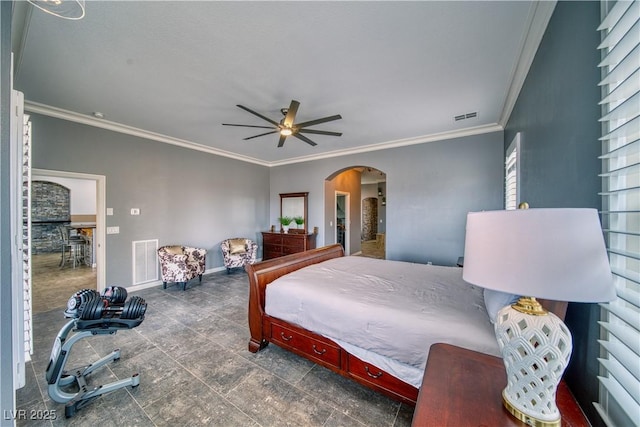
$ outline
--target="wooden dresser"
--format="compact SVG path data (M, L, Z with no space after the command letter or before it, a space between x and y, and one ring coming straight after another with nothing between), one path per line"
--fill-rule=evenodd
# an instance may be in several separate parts
M316 234L312 233L308 234L291 232L287 233L275 232L262 232L263 240L263 255L262 259L266 260L279 257L285 255L306 251L310 249L314 249L316 244Z

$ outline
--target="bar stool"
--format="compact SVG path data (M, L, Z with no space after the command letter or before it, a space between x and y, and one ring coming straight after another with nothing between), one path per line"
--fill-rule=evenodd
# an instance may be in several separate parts
M71 262L75 269L76 265L84 261L84 257L86 241L82 235L74 236L70 236L70 229L66 226L59 226L58 229L62 242L61 249L61 260L59 266L61 269L65 266L67 262Z

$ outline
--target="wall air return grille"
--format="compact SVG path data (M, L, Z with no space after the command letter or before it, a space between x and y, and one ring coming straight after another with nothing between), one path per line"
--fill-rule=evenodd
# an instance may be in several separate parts
M158 242L157 238L152 240L136 241L132 241L132 254L133 276L133 284L135 285L158 280L158 261L157 256Z
M468 113L455 116L454 117L454 121L459 121L474 118L476 118L478 114L477 112L472 112Z

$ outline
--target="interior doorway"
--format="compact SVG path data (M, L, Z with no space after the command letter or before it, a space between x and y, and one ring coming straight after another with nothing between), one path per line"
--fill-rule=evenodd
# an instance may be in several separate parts
M350 237L349 239L350 231L350 196L349 192L335 191L335 220L336 228L335 226L336 233L335 238L335 242L342 245L346 254L350 254Z
M53 247L32 253L32 304L34 313L64 307L69 297L75 292L81 289L88 288L95 289L100 293L105 287L106 280L104 243L105 239L105 206L106 180L105 176L50 170L32 169L31 182L62 182L61 186L82 186L94 189L86 193L94 200L85 200L81 202L95 207L95 215L72 215L70 219L71 224L88 233L86 258L82 264L65 264L62 255L60 242ZM32 222L32 237L36 235L34 227L56 226L56 224L40 224ZM32 199L32 207L37 204L38 200Z
M324 244L343 243L346 255L356 255L386 259L386 224L387 178L386 173L370 166L353 165L333 172L325 178L324 213L326 221L326 226L324 236ZM342 217L341 204L344 199L344 220ZM340 194L348 197L339 198Z

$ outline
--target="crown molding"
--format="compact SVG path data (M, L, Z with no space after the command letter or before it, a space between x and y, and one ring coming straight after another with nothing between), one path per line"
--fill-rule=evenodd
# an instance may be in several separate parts
M522 43L521 53L518 61L515 67L510 86L504 103L502 114L498 122L500 126L505 127L512 112L532 63L534 59L556 5L557 0L541 0L533 3L530 12L528 22L528 29Z
M446 132L427 135L362 146L356 148L339 150L312 155L287 159L280 161L264 161L211 147L118 123L82 114L43 104L25 100L24 110L30 112L121 133L191 149L269 167L279 166L322 159L330 158L420 144L499 131L503 131L503 127L498 124L492 124L458 130L451 132Z
M401 139L382 143L374 144L348 149L337 150L316 155L306 156L287 159L280 161L271 162L269 166L279 166L322 159L339 157L344 156L394 148L440 141L457 138L483 134L505 130L501 125L495 123L453 131L432 134L423 136Z
M165 143L199 151L265 166L269 166L269 163L247 156L241 155L223 150L181 139L141 129L111 121L96 118L86 115L43 104L25 100L24 105L24 110L32 113L36 113L77 123L87 125L112 131L147 139Z

